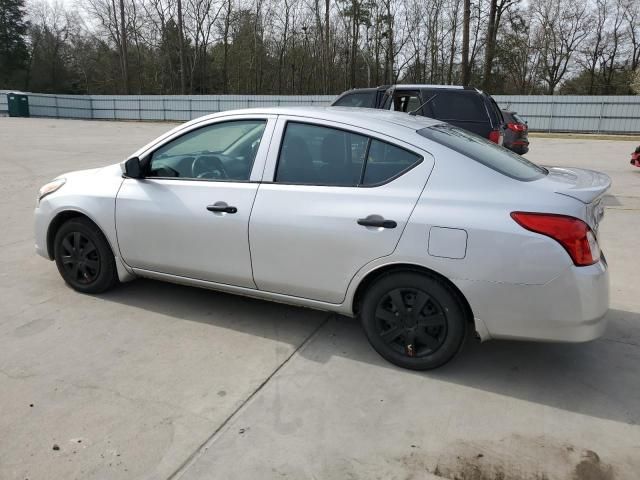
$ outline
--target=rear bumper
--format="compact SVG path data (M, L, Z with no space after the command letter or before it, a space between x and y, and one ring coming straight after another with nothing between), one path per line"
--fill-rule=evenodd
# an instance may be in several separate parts
M571 266L555 279L543 285L522 285L501 283L462 281L455 282L466 297L476 317L486 330L485 336L491 338L518 339L550 341L577 342L589 341L600 337L606 329L606 316L609 306L609 277L606 262L602 260L593 265L584 267Z

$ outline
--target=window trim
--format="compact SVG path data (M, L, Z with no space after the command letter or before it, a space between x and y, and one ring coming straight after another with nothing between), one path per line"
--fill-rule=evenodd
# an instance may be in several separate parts
M328 125L321 123L317 123L312 120L302 119L294 119L286 118L280 136L280 142L278 147L276 160L273 172L273 178L269 182L263 179L261 183L268 184L298 186L309 186L331 188L374 188L382 186L392 182L424 162L424 155L418 153L409 149L367 133L363 133L343 127L338 127L332 124ZM291 182L278 182L276 179L286 132L289 123L294 123L326 128L342 131L366 137L368 139L363 166L360 178L360 182L356 185L331 185ZM417 161L408 167L383 182L367 185L362 184L366 168L370 146L373 140L376 140L408 152L418 157Z
M174 132L169 136L154 144L140 155L141 166L145 170L145 174L140 180L144 181L151 180L169 180L192 181L222 183L261 183L261 179L266 163L268 153L275 129L277 116L264 114L266 115L257 114L259 115L225 115L218 117L207 119L191 124L185 123L183 129ZM147 175L147 170L150 166L153 154L158 150L187 134L191 133L204 128L214 126L220 124L241 121L261 121L265 125L259 147L252 161L248 180L223 179L204 179L181 177L152 177ZM256 162L262 154L262 165L259 172L255 172L256 166L260 166ZM255 173L256 178L252 179Z

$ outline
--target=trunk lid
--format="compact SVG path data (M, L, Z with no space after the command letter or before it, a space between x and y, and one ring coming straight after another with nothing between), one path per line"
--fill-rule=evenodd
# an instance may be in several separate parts
M603 195L611 187L611 180L606 174L596 171L578 168L552 167L548 169L549 173L546 177L546 179L557 193L574 198L585 204L590 204Z
M609 176L603 173L586 169L570 167L547 167L549 174L540 181L545 188L559 194L573 198L586 205L586 211L585 220L596 233L604 212L604 206L601 201L604 195L611 186L611 180Z

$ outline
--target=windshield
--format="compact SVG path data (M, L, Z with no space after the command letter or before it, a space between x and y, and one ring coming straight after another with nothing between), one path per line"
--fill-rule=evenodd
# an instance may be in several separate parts
M509 177L522 181L530 181L539 179L548 173L545 169L527 160L521 156L484 138L460 128L447 124L440 124L418 130L418 134L447 147Z

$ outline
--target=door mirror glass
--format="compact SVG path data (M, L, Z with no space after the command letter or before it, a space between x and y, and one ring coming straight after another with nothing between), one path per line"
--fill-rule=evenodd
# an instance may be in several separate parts
M132 157L127 160L124 165L125 175L128 177L136 179L142 178L142 170L139 157Z

